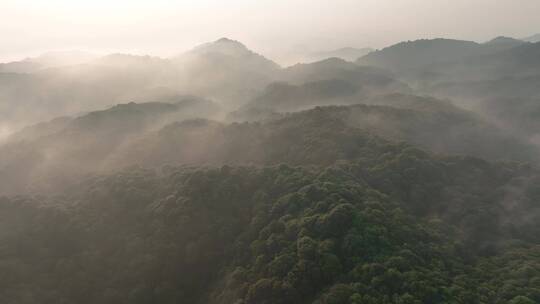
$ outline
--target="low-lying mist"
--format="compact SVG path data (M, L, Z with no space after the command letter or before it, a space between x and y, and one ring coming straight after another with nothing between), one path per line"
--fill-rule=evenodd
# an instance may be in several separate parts
M346 49L318 54L341 56L308 63L301 63L284 68L236 41L225 38L199 46L188 52L169 58L120 54L99 56L78 52L54 53L0 65L0 176L4 182L2 191L14 193L63 185L75 176L109 172L133 165L156 166L167 164L266 164L293 161L295 156L271 152L268 147L294 136L284 134L294 132L286 121L311 117L313 111L323 113L314 124L326 125L328 119L336 123L315 138L325 141L335 126L350 128L391 141L406 142L436 153L466 155L495 160L537 162L539 129L535 122L537 85L535 52L538 44L502 37L485 43L440 39L405 42L378 51ZM307 156L298 164L317 164L320 159ZM351 159L357 156L337 153L333 162L339 159ZM351 56L359 56L355 63Z
M170 58L121 54L98 56L80 53L53 54L0 65L0 287L0 303L157 303L234 304L449 303L538 303L540 214L540 44L503 37L484 43L442 39L403 42L381 50L347 48L305 55L305 61L285 68L233 40L223 38Z

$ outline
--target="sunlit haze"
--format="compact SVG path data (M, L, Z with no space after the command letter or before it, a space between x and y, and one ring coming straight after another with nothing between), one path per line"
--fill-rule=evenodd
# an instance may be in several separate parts
M13 0L0 0L0 304L430 304L439 303L540 304L540 0Z
M521 38L540 31L540 0L453 0L264 0L252 1L240 0L222 1L210 0L188 1L167 1L163 0L147 1L133 0L129 1L31 0L1 0L0 8L0 61L14 60L48 51L77 49L100 53L119 52L168 56L184 51L197 44L223 37L229 37L243 42L252 48L278 61L285 61L296 52L338 48L347 46L380 48L404 40L439 37L484 41L499 35Z

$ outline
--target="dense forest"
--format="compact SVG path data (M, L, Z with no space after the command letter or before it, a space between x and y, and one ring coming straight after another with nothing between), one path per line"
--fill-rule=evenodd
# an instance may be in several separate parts
M71 192L49 197L43 196L2 198L0 204L2 218L1 285L5 287L0 297L3 303L431 303L535 303L540 301L539 226L540 171L518 164L494 164L470 157L437 157L406 145L387 145L381 153L352 162L344 161L324 168L287 166L198 168L165 166L156 171L135 168L110 175L91 177Z
M0 304L126 303L253 304L529 304L540 303L540 138L539 43L500 37L485 43L442 39L403 42L381 50L347 48L308 55L316 60L284 68L233 40L224 38L171 58L115 54L97 58L59 58L49 55L0 65L0 127L14 131L0 140Z

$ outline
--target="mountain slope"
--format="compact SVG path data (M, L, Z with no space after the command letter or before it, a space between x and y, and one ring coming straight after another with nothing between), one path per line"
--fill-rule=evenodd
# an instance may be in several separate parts
M216 60L220 57L234 58L241 59L247 68L251 69L254 71L258 70L264 72L279 69L279 65L261 55L250 50L240 42L226 38L222 38L216 41L204 44L194 48L193 50L187 53L194 55L208 56L209 60Z
M540 34L536 34L522 39L520 40L527 41L532 43L536 43L540 42Z
M362 57L374 51L374 49L370 48L358 48L347 47L329 51L318 52L312 53L307 56L307 61L319 61L330 58L339 58L348 61L353 62Z
M509 37L501 36L499 36L489 41L484 43L483 46L486 50L483 52L490 53L496 53L502 51L508 50L514 48L527 44L527 42Z
M377 68L365 67L361 67L341 59L335 58L332 58L309 64L298 64L287 68L282 71L279 79L286 82L296 85L300 85L305 83L321 81L334 79L346 81L354 85L362 86L366 88L370 88L373 92L381 91L404 92L408 91L408 87L403 83L396 80L391 73Z
M484 71L475 65L480 64L495 71L500 65L505 63L503 56L513 57L523 51L525 55L535 51L525 49L533 47L528 43L505 37L498 37L484 44L466 41L442 39L422 40L403 42L369 54L359 59L356 63L363 65L381 67L391 70L403 77L413 80L423 76L428 79L446 74L455 75L455 70L471 68L475 76Z
M225 38L213 42L201 45L193 50L172 59L173 63L181 68L182 72L178 81L184 84L185 89L196 95L206 96L234 106L240 105L255 95L256 91L270 83L275 77L280 68L276 63L250 50L241 43Z
M214 104L206 100L190 97L179 97L170 103L156 102L140 104L133 103L118 105L106 110L93 112L74 118L67 117L25 128L21 131L13 134L0 146L1 153L0 160L0 179L2 183L0 187L0 193L4 194L8 192L30 192L36 189L46 190L70 182L74 177L104 170L103 166L115 151L132 140L173 121L198 117L212 117L219 108Z
M20 142L15 140L0 147L0 165L1 193L36 190L47 191L68 184L73 177L96 172L106 172L136 165L158 167L168 164L218 165L227 164L259 164L263 165L285 163L299 165L333 164L337 160L354 160L364 157L368 150L377 153L377 147L385 142L406 142L439 153L471 155L493 159L532 161L537 159L538 151L531 145L478 118L472 113L460 110L445 102L412 96L394 95L369 100L373 105L360 105L318 108L298 113L278 115L278 119L261 122L227 124L201 119L183 119L208 115L204 110L208 108L206 104L183 107L167 103L131 104L118 106L105 111L90 113L79 118L62 122L60 129L54 121L51 127L55 132L35 131L30 129L22 133ZM368 142L374 146L366 151Z
M499 114L500 120L498 124L488 122L484 117L457 107L450 102L428 97L422 97L411 95L396 94L373 96L366 95L361 91L350 91L342 89L338 90L342 94L334 95L336 86L317 86L317 89L325 89L325 93L309 94L315 91L304 88L281 84L273 88L243 108L231 114L229 119L239 121L252 121L286 116L285 112L316 106L341 105L352 105L345 107L328 107L323 110L332 117L344 121L349 125L378 135L391 140L413 143L431 151L442 153L474 155L480 157L494 159L516 159L533 161L536 157L535 141L529 143L529 133L500 124L505 115ZM527 121L530 126L534 125L534 114ZM514 146L522 147L517 149L509 148ZM518 111L508 111L513 113Z
M74 115L81 112L92 111L120 103L126 103L138 99L143 95L151 99L163 97L158 91L155 96L150 96L149 92L155 92L155 89L164 85L166 79L175 74L169 63L165 60L148 56L139 56L120 54L113 54L92 61L86 64L43 69L31 74L0 73L0 120L11 125L14 130L36 122L52 119L59 116ZM19 101L14 104L13 100Z
M359 100L363 94L363 88L359 85L354 85L344 80L333 79L305 83L301 85L292 85L288 83L280 82L270 84L262 93L247 104L234 113L239 118L242 116L249 120L254 119L249 117L249 113L255 109L264 110L269 110L273 112L291 112L308 109L315 106L340 105L354 103Z
M301 85L312 82L340 80L376 92L407 92L407 86L395 80L391 74L375 68L363 68L340 59L329 59L324 61L282 69L274 62L250 50L239 42L224 38L213 42L204 44L176 57L167 59L148 56L140 56L125 54L112 54L79 64L40 69L30 74L0 72L0 129L11 132L27 125L61 116L70 116L122 103L160 100L169 96L184 95L194 95L214 100L230 110L237 108L256 98L270 84L276 82L288 82L294 85ZM33 69L33 62L13 63L11 70ZM45 55L43 61L53 62L62 59ZM21 102L13 103L14 99Z
M271 82L275 81L274 77L280 68L277 64L251 51L239 42L226 39L203 45L185 54L170 59L124 54L113 54L85 61L75 61L74 56L67 53L49 54L25 61L0 65L0 128L16 130L29 124L52 119L59 116L72 115L82 112L91 111L121 103L136 101L158 100L168 96L183 95L195 95L222 102L226 106L237 106L250 99Z
M288 112L308 109L316 106L343 105L356 103L373 95L395 93L407 93L411 92L407 85L395 79L391 73L377 68L365 67L360 67L350 62L337 58L330 58L320 61L307 64L298 64L281 70L278 78L280 81L272 83L262 90L247 103L228 116L232 120L249 121L263 119L268 115L273 116L278 112Z
M60 196L0 197L1 284L0 299L3 303L174 303L245 304L382 303L390 298L399 303L533 303L540 300L536 284L540 278L538 269L540 208L538 204L540 172L525 166L491 163L472 158L440 158L404 145L388 145L356 162L345 162L329 167L292 167L285 165L271 167L165 168L159 171L135 168L110 175L90 177Z
M80 51L67 51L65 52L51 52L43 54L37 57L27 58L24 60L6 63L0 63L0 73L35 73L48 68L56 68L66 66L83 64L90 62L98 57L98 56L88 53Z
M357 64L386 68L397 72L412 69L417 69L421 67L436 63L454 60L474 55L480 47L476 42L444 39L435 39L433 40L422 40L403 42L369 54L357 60Z

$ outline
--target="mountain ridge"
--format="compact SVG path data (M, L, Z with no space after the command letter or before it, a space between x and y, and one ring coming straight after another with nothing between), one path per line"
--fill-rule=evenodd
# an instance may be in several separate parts
M534 43L536 43L540 42L540 33L537 34L523 38L520 40L528 41Z

